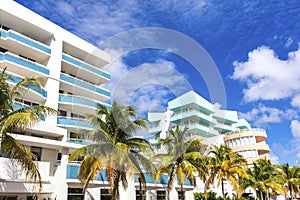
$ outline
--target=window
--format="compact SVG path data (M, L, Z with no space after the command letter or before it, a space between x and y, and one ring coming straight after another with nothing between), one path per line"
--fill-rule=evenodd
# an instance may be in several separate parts
M65 116L66 118L67 114L67 111L62 110L58 110L59 112L59 116Z
M100 192L100 199L103 200L111 200L111 197L108 189L101 189Z
M185 194L185 191L178 191L178 200L182 200Z
M0 196L0 200L17 200L17 196Z
M68 200L84 200L83 188L82 190L82 188L68 188Z
M141 198L140 191L141 190L136 190L136 200L142 200L142 197L147 197L146 196L146 191L144 190L142 190L142 196ZM147 198L145 198L145 199L146 199Z
M157 200L166 200L166 191L157 191Z
M36 155L38 161L41 161L41 157L42 149L39 147L31 147L31 152L35 155Z

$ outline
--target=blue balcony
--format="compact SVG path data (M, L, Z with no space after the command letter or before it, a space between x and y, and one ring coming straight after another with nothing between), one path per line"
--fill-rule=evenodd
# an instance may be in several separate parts
M93 126L89 124L89 123L82 119L77 118L63 117L61 117L61 116L57 118L57 124L60 125L70 127L76 127L81 129L83 128L92 129L93 127Z
M110 80L110 74L95 67L82 61L81 61L66 54L63 54L62 57L63 60L77 66L78 67L82 69L84 69L88 71L90 71L103 77Z
M37 49L48 54L51 54L51 49L45 45L37 41L31 39L27 37L12 30L4 31L6 30L0 29L0 31L1 37L5 39L10 38L29 46Z
M67 167L67 173L66 178L69 179L78 179L79 164L68 164ZM105 170L101 170L100 172L95 179L95 180L100 181L107 181L106 171Z
M25 105L17 102L16 101L13 105L13 108L16 110L21 109L25 107Z
M49 70L38 64L27 60L10 53L5 52L7 53L3 53L5 54L0 53L0 61L8 61L22 66L28 69L36 71L42 73L46 75L49 75Z
M154 182L154 178L153 175L146 173L144 173L145 179L147 184L151 183L151 184L168 184L168 175L161 175L160 179L156 181L156 183ZM134 183L138 183L139 182L138 177L139 176L136 176L134 181L136 182Z
M32 89L30 90L34 91L38 93L44 97L47 97L47 92L44 90L36 86L31 86L27 88ZM11 83L16 84L22 80L23 79L15 76L11 76L10 82L13 82Z
M79 86L86 89L99 94L103 95L107 97L110 97L110 92L106 90L99 87L97 87L94 85L78 79L67 75L65 74L61 74L60 77L60 79L76 86Z
M93 141L86 140L74 138L71 138L67 139L68 144L69 143L83 145L88 145L93 144Z
M98 106L97 102L94 101L90 99L82 97L69 95L60 95L59 98L59 102L63 103L78 104L80 105L92 107L96 109L98 108ZM110 108L110 106L108 104L102 103L100 103L108 108Z

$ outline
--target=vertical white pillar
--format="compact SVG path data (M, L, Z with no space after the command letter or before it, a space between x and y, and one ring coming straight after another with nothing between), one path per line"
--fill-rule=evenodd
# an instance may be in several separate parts
M49 77L45 86L45 90L47 91L47 98L44 106L48 106L55 109L58 109L59 88L59 83L60 77L61 67L62 49L63 43L62 39L58 36L54 35L50 44L51 52L51 56L48 62L47 67L49 70ZM55 116L49 116L51 117L47 117L46 121L48 125L56 126L57 122L57 117Z

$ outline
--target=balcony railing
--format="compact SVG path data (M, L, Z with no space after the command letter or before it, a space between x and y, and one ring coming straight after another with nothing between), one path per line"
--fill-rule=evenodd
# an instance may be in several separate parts
M184 119L185 118L193 117L195 116L199 118L204 119L204 121L209 122L213 121L212 120L212 118L208 115L204 114L199 111L195 110L188 110L190 111L183 112L179 112L175 114L171 117L171 121L175 121Z
M88 98L87 98L79 96L63 94L60 94L59 97L59 102L68 103L77 104L85 106L93 107L94 108L98 108L98 105L96 101ZM111 108L110 107L109 105L105 103L99 102L99 104L101 104L107 107L107 108Z
M67 167L67 171L66 178L69 179L78 179L78 176L79 164L75 164L71 163L73 164L68 164ZM93 180L100 181L107 181L106 171L105 170L101 170L100 173L98 173L97 177Z
M109 91L102 88L96 86L92 84L68 75L63 73L61 73L60 78L62 80L69 83L74 85L77 86L81 87L88 90L98 93L107 97L110 97L110 93Z
M0 51L0 61L8 61L26 68L32 70L48 75L49 75L49 70L47 69L42 65L35 62L33 62L18 56L8 52L4 53L1 53Z
M75 144L85 145L89 145L95 142L92 141L83 139L73 138L69 138L68 137L67 142Z
M63 61L69 62L70 63L80 68L90 71L107 79L110 80L110 75L109 73L99 69L89 64L78 59L64 53L62 56Z
M44 90L38 87L34 86L27 87L29 88L29 89L38 93L44 97L47 97L47 92ZM23 79L15 76L11 76L11 79L8 81L14 84L16 84Z
M37 49L48 54L51 54L51 50L48 46L44 44L34 40L28 37L16 32L12 30L11 29L7 31L3 29L0 29L1 38L7 39L8 38L12 39L17 40L17 41L29 46Z
M75 127L83 129L82 128L92 129L93 127L92 125L88 123L85 119L75 118L70 117L58 116L57 120L57 124L60 125L66 126L69 127Z
M266 134L266 131L264 129L256 128L253 128L245 130L241 130L233 131L225 134L229 135L237 133L242 133L257 132L261 132L262 134Z

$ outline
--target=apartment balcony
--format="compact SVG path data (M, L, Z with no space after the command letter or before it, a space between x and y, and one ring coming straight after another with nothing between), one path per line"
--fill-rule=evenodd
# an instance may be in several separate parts
M210 137L214 136L219 135L219 132L215 130L211 127L209 126L205 126L201 124L197 123L193 123L193 124L182 125L178 126L183 130L186 126L188 128L187 132L194 132L204 137Z
M154 127L148 127L148 132L151 134L156 134L162 131L162 127L158 126Z
M79 79L87 80L92 83L96 85L99 85L110 80L110 74L96 67L78 59L64 53L62 56L62 71L66 73L76 75L76 77L81 78Z
M226 124L218 123L214 125L214 128L220 131L221 132L231 132L236 130L236 128Z
M32 77L41 77L45 78L49 75L49 71L46 67L46 66L40 64L29 60L9 52L1 53L0 51L0 68L4 68L7 67L7 71L21 76L26 77L29 75Z
M12 194L22 193L24 194L28 193L37 192L38 190L38 185L31 182L26 181L26 175L22 169L20 165L19 166L16 162L12 162L12 160L8 158L0 157L0 174L1 184L0 191L1 193ZM48 162L39 162L41 161L37 162L37 166L42 178L43 184L41 194L47 193L53 193L54 191L54 185L49 184L50 163Z
M226 141L242 137L250 136L254 136L256 140L257 143L264 141L267 139L267 135L265 130L256 128L252 128L254 129L242 130L236 131L228 133L224 138L225 143Z
M67 142L70 143L81 145L85 145L83 146L93 144L94 142L90 140L81 139L75 138L69 138L68 137Z
M79 113L83 111L81 110L84 110L86 114L93 114L98 107L98 104L101 104L107 107L108 108L110 108L110 105L107 104L102 102L97 102L96 100L87 98L80 96L71 95L65 94L60 94L59 97L59 104L60 104L59 108L65 110L70 110L75 112L75 113L79 112Z
M72 182L72 179L78 179L78 173L80 165L81 164L73 163L69 163L67 166L67 171L66 178L68 179L67 182ZM98 182L98 184L103 184L107 185L107 180L108 180L106 175L106 171L105 170L101 170L100 172L94 180L94 181L91 182L91 184L95 184L93 183ZM105 181L106 183L106 184L104 183Z
M30 86L28 89L28 90L25 95L26 98L33 99L39 102L45 100L45 99L47 96L47 92L44 90L38 87L34 86ZM9 84L14 86L15 85L20 81L23 79L15 76L11 76L11 79L9 80Z
M60 88L61 90L71 92L75 95L83 96L92 99L94 99L98 101L104 101L109 99L110 97L110 92L107 90L85 81L75 77L62 73L61 72L60 79L61 79Z
M38 41L34 40L15 31L11 29L7 30L1 29L0 27L0 46L10 51L15 51L17 50L19 54L28 56L29 57L35 60L42 61L43 61L50 57L51 51L51 49L46 45Z
M57 124L59 127L70 128L81 129L85 129L89 130L93 129L93 126L88 123L85 119L78 118L66 117L62 116L58 116L57 119Z
M232 148L233 151L235 152L251 150L256 150L258 151L258 155L260 156L266 154L270 152L270 148L269 147L266 143L267 142L258 142L260 143L246 145L242 145L237 147Z
M176 113L171 117L171 122L178 123L176 124L180 123L180 121L184 119L188 119L200 121L206 124L210 124L212 121L211 117L210 116L203 113L199 111L195 110L190 110L186 112L182 112Z

